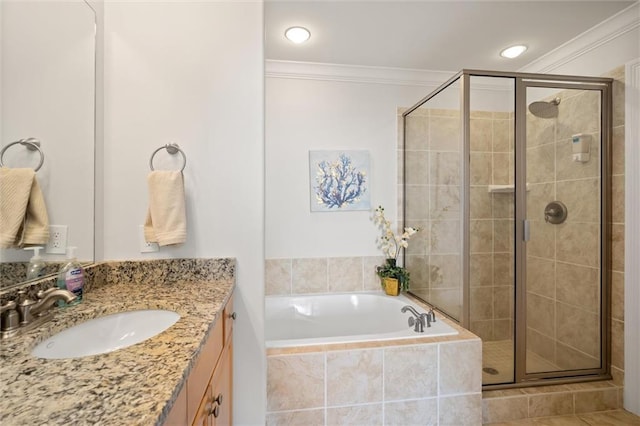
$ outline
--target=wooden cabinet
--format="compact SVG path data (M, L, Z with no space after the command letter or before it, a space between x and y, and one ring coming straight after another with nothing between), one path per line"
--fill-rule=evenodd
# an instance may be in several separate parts
M235 319L235 314L233 310L233 299L231 298L222 311L222 316L218 318L213 331L205 343L187 380L186 384L165 421L165 425L178 426L188 425L199 426L230 426L232 422L232 346L233 323Z

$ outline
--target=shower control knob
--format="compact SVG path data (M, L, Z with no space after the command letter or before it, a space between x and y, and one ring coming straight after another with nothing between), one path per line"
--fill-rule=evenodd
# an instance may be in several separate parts
M566 220L567 216L567 207L562 202L558 201L553 201L548 204L545 208L544 212L545 222L553 224L561 224Z

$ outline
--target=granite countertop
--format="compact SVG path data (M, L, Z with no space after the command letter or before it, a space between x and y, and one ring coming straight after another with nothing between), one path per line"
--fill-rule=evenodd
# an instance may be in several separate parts
M0 341L0 425L74 424L109 425L150 425L162 423L182 388L207 337L212 330L234 288L234 279L222 277L218 279L191 280L154 283L133 281L112 283L92 287L84 296L82 303L66 308L58 308L52 321L24 335ZM141 343L110 353L74 359L50 360L36 358L29 354L35 345L56 333L77 323L108 314L137 309L163 309L172 310L180 314L178 322L162 333Z

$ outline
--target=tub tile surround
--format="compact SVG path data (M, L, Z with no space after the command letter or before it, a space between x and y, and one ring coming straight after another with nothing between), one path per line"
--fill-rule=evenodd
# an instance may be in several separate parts
M380 279L376 274L376 267L384 264L385 260L384 256L370 256L366 257L318 258L265 259L265 295L292 295L318 293L334 293L377 290L381 288Z
M3 384L0 401L0 424L161 424L182 388L206 337L212 330L235 286L235 259L170 259L165 260L108 262L87 266L86 271L87 285L83 303L57 311L53 319L36 330L3 342L0 346L0 380ZM112 353L83 358L80 363L76 359L45 360L32 357L29 352L35 345L54 334L77 323L100 316L133 309L168 309L179 313L181 317L176 324L152 339ZM55 280L47 279L29 284L29 294L50 286ZM14 290L1 294L7 298Z
M340 345L326 345L322 347L292 348L285 350L268 350L267 425L307 424L318 425L351 424L392 425L420 424L443 425L480 424L481 415L481 348L480 340L469 332L463 332L456 340L443 338L421 338L431 343L415 344L416 339L411 339L407 345L384 342L380 348L371 343ZM465 372L458 375L451 367L460 368L457 362L464 360Z

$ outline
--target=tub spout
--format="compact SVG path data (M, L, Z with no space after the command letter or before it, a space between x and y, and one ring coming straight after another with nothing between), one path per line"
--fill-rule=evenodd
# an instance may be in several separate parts
M409 318L409 326L414 326L414 331L420 333L424 332L424 327L431 327L431 317L429 314L421 313L417 312L412 306L407 305L400 309L402 313L409 311L415 316Z

